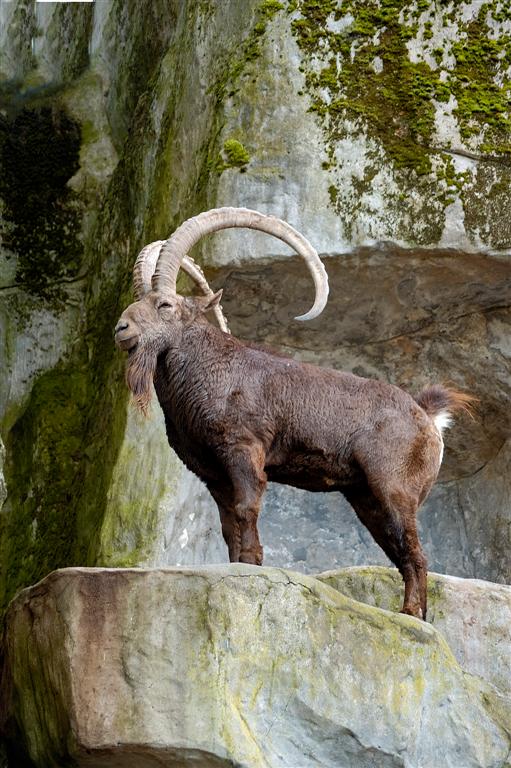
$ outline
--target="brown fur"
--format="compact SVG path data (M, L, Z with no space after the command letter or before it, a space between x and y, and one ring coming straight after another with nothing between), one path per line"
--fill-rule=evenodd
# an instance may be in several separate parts
M417 535L416 514L438 474L443 441L431 417L440 411L466 409L474 398L438 385L426 389L415 401L407 392L388 384L300 362L221 332L207 322L203 312L211 307L203 301L173 297L170 301L153 291L124 311L116 330L116 342L129 353L127 382L139 407L147 409L152 378L164 416L169 443L187 467L204 482L218 505L223 532L231 561L261 564L264 556L256 525L263 493L269 480L313 491L339 491L347 498L357 515L401 573L405 582L404 612L425 619L427 563Z
M443 385L435 384L427 387L415 398L416 402L425 410L428 415L433 416L443 411L452 414L462 411L466 413L473 418L474 414L475 405L478 400L476 397Z

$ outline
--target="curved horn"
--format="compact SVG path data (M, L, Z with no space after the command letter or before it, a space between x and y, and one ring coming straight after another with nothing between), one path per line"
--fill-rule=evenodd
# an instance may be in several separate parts
M138 301L144 295L152 289L151 280L161 248L165 241L161 240L149 244L142 249L137 258L133 270L133 283L135 298ZM195 263L191 257L184 256L181 266L186 273L192 278L206 296L213 297L214 294L209 285L200 266ZM230 334L221 306L217 305L212 309L221 330Z
M160 249L165 241L155 241L145 246L138 255L133 268L133 288L136 302L152 289L151 283L151 279L155 269Z
M262 231L281 239L293 248L298 254L304 258L314 280L316 291L313 307L305 314L294 318L302 321L312 319L319 315L326 305L328 294L328 278L324 267L316 251L303 235L288 224L276 217L265 215L249 209L228 207L209 210L189 219L179 226L162 247L152 279L153 289L165 293L175 294L177 275L182 261L187 253L204 235L223 229L235 227L245 227Z
M204 295L212 298L214 294L208 284L202 269L190 256L185 256L181 265L184 270L194 281L200 288ZM213 308L213 313L221 330L226 333L230 333L221 305L216 304Z

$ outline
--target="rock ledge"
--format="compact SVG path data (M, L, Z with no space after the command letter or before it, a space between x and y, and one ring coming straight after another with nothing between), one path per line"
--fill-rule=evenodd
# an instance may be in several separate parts
M70 568L56 571L15 598L8 613L2 676L3 724L12 755L22 748L37 767L66 766L243 766L249 768L330 768L503 768L510 765L509 699L491 685L461 669L440 632L428 624L355 601L323 581L289 571L240 565L163 570Z

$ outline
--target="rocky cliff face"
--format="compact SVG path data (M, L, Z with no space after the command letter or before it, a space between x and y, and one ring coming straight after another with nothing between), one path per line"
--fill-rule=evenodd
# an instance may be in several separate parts
M300 358L382 378L417 392L426 382L449 380L481 397L477 420L459 422L449 435L441 478L421 513L422 534L433 569L505 582L511 578L509 462L510 316L509 154L510 14L502 2L447 3L277 0L159 2L33 3L17 0L1 5L0 191L3 241L0 266L0 353L5 371L0 384L0 429L6 452L2 470L7 492L1 515L0 576L4 604L16 589L63 565L190 564L226 560L215 507L200 483L187 473L168 449L157 407L145 423L128 410L121 357L112 347L112 327L130 297L130 269L140 246L166 235L186 217L214 205L243 205L281 216L305 233L324 257L333 291L325 314L305 327L290 319L309 303L311 287L301 264L272 240L256 234L226 232L203 243L197 254L213 284L225 287L225 310L234 334L280 346ZM384 563L382 554L337 495L313 495L275 486L268 491L260 524L267 562L311 571L370 561Z

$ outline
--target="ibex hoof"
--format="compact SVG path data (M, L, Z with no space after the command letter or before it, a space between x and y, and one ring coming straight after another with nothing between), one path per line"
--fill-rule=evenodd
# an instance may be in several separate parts
M263 559L263 555L262 551L257 552L246 550L241 552L239 559L239 562L250 564L258 565L262 565Z
M419 606L415 607L408 607L404 606L401 610L400 613L413 616L419 619L424 619L422 610Z

